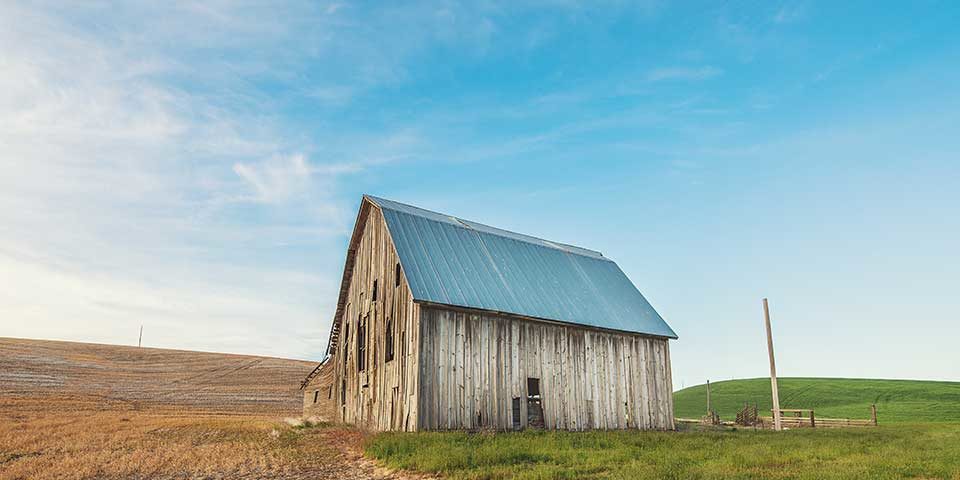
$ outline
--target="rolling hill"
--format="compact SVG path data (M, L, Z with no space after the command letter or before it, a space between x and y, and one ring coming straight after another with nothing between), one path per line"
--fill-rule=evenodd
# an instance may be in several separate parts
M60 408L69 404L71 408L152 410L188 409L229 414L299 414L301 407L299 383L316 365L311 362L264 357L57 341L0 338L0 391L5 401L34 404L32 408Z
M403 477L376 473L376 466L356 453L362 438L359 432L330 427L314 428L294 420L302 412L300 381L316 366L313 362L253 356L55 341L0 338L0 480L35 479L39 480L236 478L307 479L363 479Z
M813 408L818 416L834 418L870 418L870 404L877 404L879 423L928 422L960 422L960 382L823 378L789 378L778 378L781 408ZM763 412L769 412L771 405L770 382L768 378L755 378L711 383L711 397L714 408L723 420L732 420L745 402L756 403ZM706 385L699 385L674 392L675 416L685 418L700 418L706 411Z

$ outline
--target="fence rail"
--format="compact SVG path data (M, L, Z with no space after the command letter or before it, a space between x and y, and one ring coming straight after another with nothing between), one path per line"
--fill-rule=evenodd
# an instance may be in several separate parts
M780 409L780 416L781 426L799 428L806 427L812 428L823 427L846 427L877 426L877 414L875 405L871 405L871 419L849 419L816 417L815 413L813 409ZM767 417L761 417L764 423L772 424L773 420L771 409L771 416Z
M875 426L874 421L867 419L838 419L832 418L814 417L812 421L810 417L781 417L781 422L782 426L790 428L819 428L842 427L869 426ZM764 425L772 425L773 417L761 417Z
M871 419L865 419L829 418L817 417L813 409L781 409L781 426L788 428L825 428L878 426L876 405L871 405ZM743 409L738 413L736 421L709 422L714 425L733 426L746 426L756 428L772 428L774 424L771 409L771 416L761 416L757 414L757 407L745 404ZM708 415L700 419L676 418L676 423L696 423L703 424L707 423Z

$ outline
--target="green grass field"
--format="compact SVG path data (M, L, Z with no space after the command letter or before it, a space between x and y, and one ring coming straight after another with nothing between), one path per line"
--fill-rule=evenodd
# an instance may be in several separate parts
M449 432L379 434L368 439L365 452L387 466L463 479L546 479L563 478L612 479L751 479L755 478L826 479L898 479L903 478L960 480L960 383L912 381L786 378L779 383L784 408L814 408L821 417L868 418L870 403L878 404L880 427L832 429L797 429L783 432L695 428L679 432L652 432L618 431L573 433L532 431L500 434ZM717 409L726 418L731 418L744 401L757 402L761 408L769 408L769 382L766 378L712 383L711 390ZM699 417L705 409L705 387L695 386L675 393L677 417Z
M806 429L781 432L744 430L675 432L533 432L490 434L449 433L383 434L373 437L367 444L366 453L391 467L438 474L457 479L544 479L567 478L604 479L735 479L772 478L821 479L885 479L918 478L960 479L960 424L901 425L870 428L831 429L814 430Z
M781 408L801 408L814 409L817 416L833 418L870 418L870 404L876 403L879 423L960 422L960 382L949 382L897 380L803 378L782 378L778 380ZM769 416L771 405L770 381L766 378L714 382L711 386L711 399L714 410L725 420L732 420L744 402L756 403L764 414ZM704 384L680 390L674 394L676 416L682 418L698 418L706 413L706 388Z

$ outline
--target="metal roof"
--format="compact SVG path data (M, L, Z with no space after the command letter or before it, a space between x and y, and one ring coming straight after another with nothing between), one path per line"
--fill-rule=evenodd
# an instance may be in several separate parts
M595 251L507 231L466 220L371 196L364 196L381 209L414 299L420 301L507 313L555 321L672 338L678 337L614 262Z

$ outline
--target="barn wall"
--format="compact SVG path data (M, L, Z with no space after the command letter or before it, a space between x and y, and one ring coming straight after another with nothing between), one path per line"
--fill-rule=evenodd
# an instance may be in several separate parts
M318 375L313 378L303 389L303 413L305 417L312 417L325 422L334 422L338 420L336 416L336 398L334 395L335 373L335 363L329 360L321 369Z
M673 401L668 343L666 339L559 325L507 316L483 314L421 306L421 331L419 419L420 430L490 428L507 431L514 428L513 406L518 403L520 428L528 427L527 378L539 378L544 427L548 429L584 430L589 429L673 429Z
M335 364L334 396L337 420L373 430L416 430L416 410L419 307L413 303L409 287L401 274L400 285L396 286L396 266L399 260L381 213L378 208L368 204L362 208L371 208L363 229L350 282L336 353L331 359ZM360 339L358 334L361 323L366 327L365 370L359 372L358 361ZM392 320L394 348L394 360L386 361L387 320ZM377 301L372 301L374 279L378 282Z

